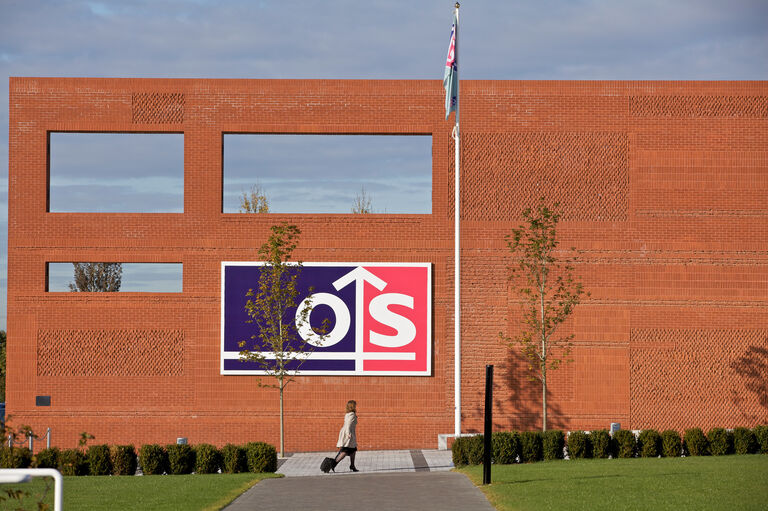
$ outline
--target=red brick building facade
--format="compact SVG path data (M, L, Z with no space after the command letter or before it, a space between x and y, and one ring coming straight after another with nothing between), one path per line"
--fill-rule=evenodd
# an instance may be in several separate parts
M307 261L431 262L433 266L433 375L426 377L301 377L286 390L287 451L323 450L333 447L345 401L353 397L360 405L359 439L362 449L435 447L438 433L453 433L453 165L452 124L444 120L443 89L438 81L203 80L54 78L10 78L8 313L8 414L39 431L51 426L55 445L74 446L81 430L94 434L97 442L168 443L183 435L193 442L278 441L278 393L255 385L253 376L220 376L220 262L252 259L272 224L289 219L304 230L297 258ZM507 285L505 235L520 222L520 211L541 196L562 203L561 246L579 249L576 271L591 294L566 325L575 334L573 362L551 373L549 426L567 429L606 428L613 421L634 429L755 425L768 419L768 82L569 82L463 81L462 86L462 431L481 431L484 364L496 364L496 428L536 428L540 422L540 386L529 381L521 361L498 341L498 331L514 332L519 306ZM432 213L424 215L243 215L222 213L222 140L226 132L334 134L416 134L432 136ZM180 214L84 214L47 212L48 135L57 131L184 133L184 212ZM46 263L63 261L182 262L183 293L46 293ZM40 395L51 396L50 406L35 406Z

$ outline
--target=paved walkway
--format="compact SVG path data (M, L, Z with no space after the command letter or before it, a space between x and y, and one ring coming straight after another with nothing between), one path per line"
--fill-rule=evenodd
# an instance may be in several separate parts
M448 471L453 467L450 451L408 450L402 451L360 451L355 461L360 473L350 473L348 459L342 460L335 473L323 474L318 468L324 456L333 456L336 452L318 453L298 453L280 460L278 472L284 474L284 478L262 480L227 507L225 511L251 511L322 510L357 511L366 510L464 511L468 510L493 511L485 496L464 475Z

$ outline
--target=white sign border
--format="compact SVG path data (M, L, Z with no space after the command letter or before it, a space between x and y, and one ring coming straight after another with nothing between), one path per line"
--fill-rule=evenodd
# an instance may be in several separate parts
M359 267L364 266L377 267L418 267L427 269L427 366L424 371L373 371L359 372L355 370L347 371L308 370L304 371L299 370L294 373L298 376L413 376L432 376L432 346L434 341L432 337L432 324L433 320L432 301L432 263L398 262L310 262L306 263L302 262L303 267L346 266ZM220 328L220 375L239 375L264 376L265 372L257 370L224 370L224 360L234 358L225 353L224 346L225 300L225 269L229 266L263 266L268 263L261 261L221 261L221 276L220 299L221 305ZM297 266L297 262L288 262L288 264Z

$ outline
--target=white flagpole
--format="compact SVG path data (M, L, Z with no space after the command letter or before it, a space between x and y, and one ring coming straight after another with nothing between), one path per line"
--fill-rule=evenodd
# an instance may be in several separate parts
M455 262L454 303L455 324L454 329L454 342L455 346L454 355L455 415L455 438L459 437L461 433L461 316L460 293L460 147L459 114L460 101L459 96L459 73L458 69L459 49L459 5L458 1L455 5L456 19L454 54L456 61L456 79L457 87L455 117L455 125L453 131L455 150L455 242L454 260Z

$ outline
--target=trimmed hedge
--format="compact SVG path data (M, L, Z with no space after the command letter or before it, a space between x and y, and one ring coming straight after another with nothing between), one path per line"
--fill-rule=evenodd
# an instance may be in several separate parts
M64 449L59 456L59 470L63 476L80 476L87 475L89 471L89 464L86 456L80 449Z
M160 475L166 472L166 468L168 463L168 457L166 452L161 445L154 444L148 444L141 446L139 452L139 464L144 475Z
M520 434L520 459L522 463L527 463L541 461L543 457L542 446L542 433L539 431L527 431Z
M511 464L515 463L520 451L520 442L518 433L513 431L508 432L494 432L492 435L492 458L494 463L499 464Z
M195 450L195 473L202 474L209 474L216 473L219 471L221 464L221 453L216 447L210 444L200 444L193 447L194 452Z
M112 464L110 456L109 445L94 445L89 447L88 447L86 455L89 466L89 474L93 476L108 475L112 475Z
M246 461L245 448L242 446L231 444L227 444L221 449L222 459L222 472L227 473L241 473L247 471L247 465Z
M249 471L255 473L272 473L277 471L277 453L275 447L264 442L249 442L245 446L247 466Z
M568 450L570 459L581 459L590 457L589 438L587 434L583 431L572 431L568 437Z
M661 455L662 448L661 443L661 436L656 430L648 429L640 432L637 439L637 449L641 457L657 457Z
M195 454L190 445L186 444L170 444L166 446L166 450L168 458L168 473L175 475L191 474L193 472L195 465Z
M714 427L708 432L707 437L711 454L717 456L730 454L733 449L733 439L732 434L723 428Z
M559 430L548 430L542 434L542 446L543 456L545 460L549 460L564 459L564 451L565 437L563 432Z
M662 455L665 457L680 457L682 453L682 443L680 435L676 430L666 430L661 433L662 451Z
M743 427L738 427L733 429L733 440L734 452L741 455L746 454L754 454L757 450L757 444L755 436L753 432L747 428Z
M0 468L29 468L32 462L32 454L28 447L15 447L11 448L7 447L3 447L0 451Z
M467 463L470 465L477 465L483 463L484 449L484 435L475 435L467 438L467 444L466 448L467 458Z
M590 432L589 436L589 443L592 449L592 456L595 458L599 458L604 459L609 457L612 453L611 446L611 438L609 432L606 430L598 430Z
M686 455L697 456L709 455L709 450L708 441L703 432L700 428L693 428L685 430L683 440L683 447Z
M119 445L110 447L110 455L113 467L113 475L126 475L131 476L135 475L137 468L137 458L134 445Z
M59 463L60 449L55 447L43 449L34 457L33 464L34 468L51 468L58 469Z
M759 447L759 452L762 454L768 454L768 425L759 425L754 428L753 431L754 434Z
M636 446L636 440L632 431L628 430L619 430L614 433L613 439L614 447L614 451L617 455L618 458L631 458L635 456Z

